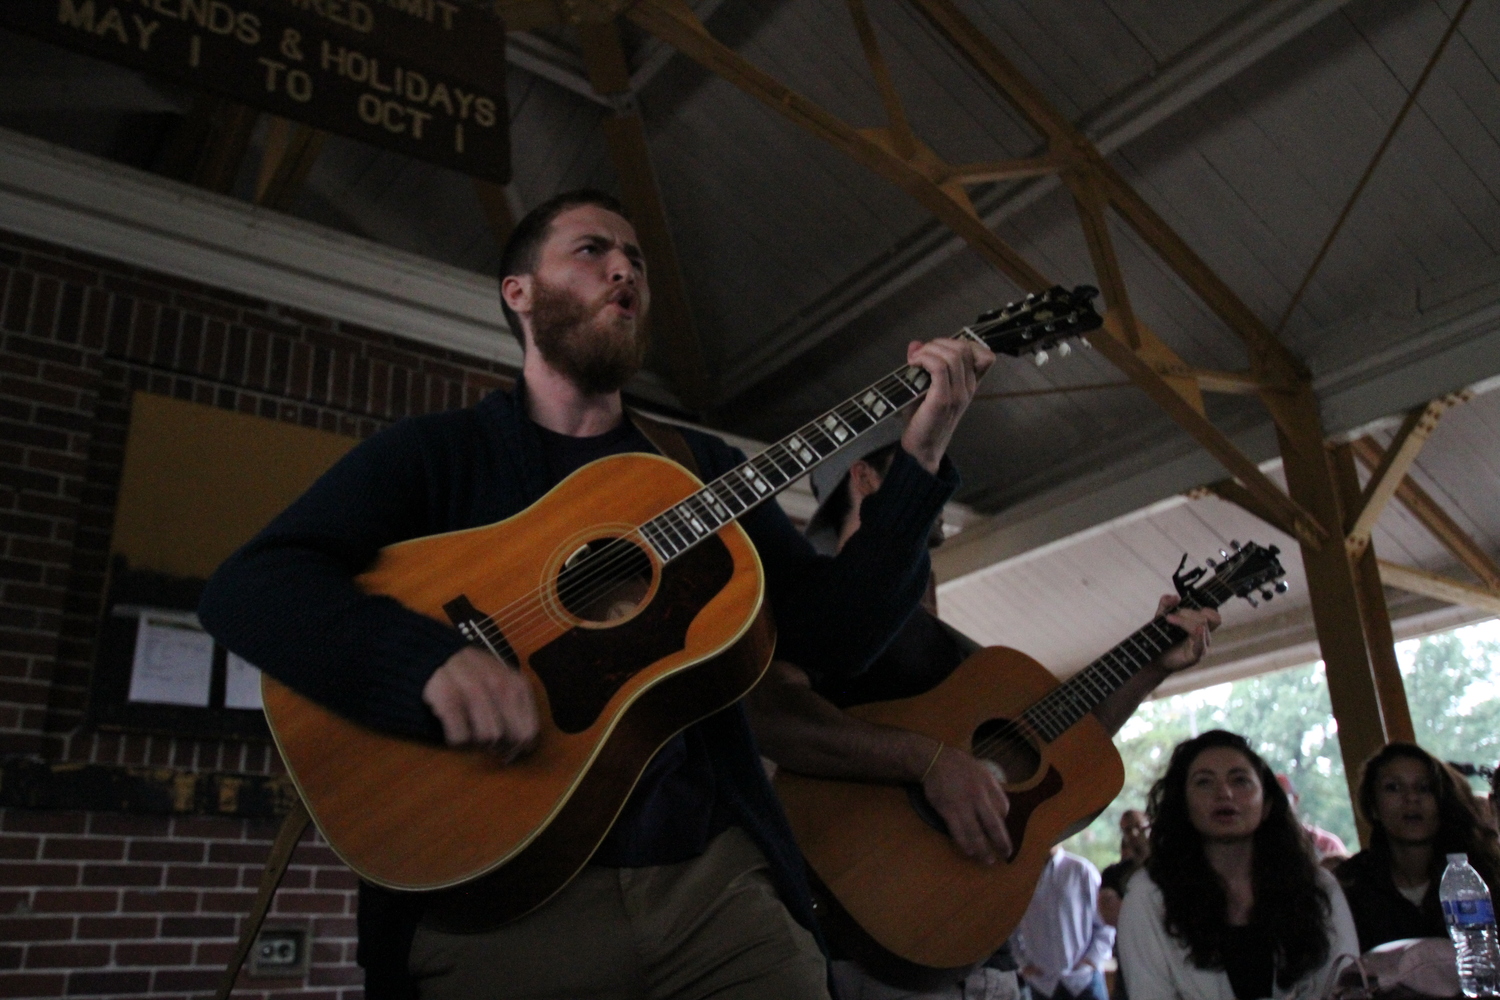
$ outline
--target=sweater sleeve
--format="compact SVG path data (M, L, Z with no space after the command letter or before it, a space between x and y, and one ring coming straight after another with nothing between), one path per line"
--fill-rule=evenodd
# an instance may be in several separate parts
M1144 873L1140 873L1132 879L1121 909L1118 928L1117 949L1122 977L1129 995L1144 1000L1163 1000L1180 996L1173 981L1172 967L1180 959L1169 949L1171 943L1165 930L1160 893Z
M408 420L360 444L215 572L202 597L199 616L208 630L231 650L298 692L355 721L401 735L440 740L442 730L420 696L423 687L436 668L466 643L453 628L406 608L389 597L365 593L353 582L384 545L428 533L432 449L423 447L421 422Z
M765 503L741 521L756 546L765 571L767 594L778 629L777 656L798 664L816 679L846 679L860 673L877 657L914 609L926 588L931 565L925 546L931 525L958 486L958 474L946 457L936 476L931 474L899 448L880 489L865 500L861 508L861 526L836 557L819 556L776 503ZM745 460L741 452L713 439L696 436L705 476L712 479Z

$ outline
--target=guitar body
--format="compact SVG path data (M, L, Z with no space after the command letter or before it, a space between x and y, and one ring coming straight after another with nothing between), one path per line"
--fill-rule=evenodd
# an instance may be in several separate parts
M635 546L632 558L645 570L628 614L605 619L575 595L591 596L568 571L569 560L588 544L620 537L702 487L687 470L655 455L608 456L576 471L530 508L503 522L389 545L357 583L368 592L392 596L407 607L447 623L467 614L492 617L499 630L486 638L520 664L536 695L542 730L533 752L509 765L484 750L456 750L379 733L338 716L268 677L263 682L267 718L287 767L321 832L344 861L365 880L397 890L440 890L445 909L494 923L529 912L562 887L592 856L654 753L679 730L741 698L762 675L774 644L773 628L761 611L762 575L758 557L743 529L733 522L665 566L649 546Z
M1070 826L1104 809L1120 791L1125 773L1118 752L1097 719L1090 713L1049 744L1036 739L996 739L1005 732L993 720L1015 719L1059 683L1040 663L1014 650L993 646L974 653L944 682L923 696L850 708L851 714L872 722L912 730L994 760L1003 769L1011 808L1006 820L1015 853L1010 859L988 867L961 856L916 787L818 779L779 770L775 783L798 842L817 879L859 929L899 963L935 969L958 969L986 959L1009 936L1025 912L1052 846Z

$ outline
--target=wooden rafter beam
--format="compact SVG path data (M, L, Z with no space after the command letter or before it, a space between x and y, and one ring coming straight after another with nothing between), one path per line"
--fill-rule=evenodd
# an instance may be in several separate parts
M473 183L476 196L489 224L498 247L504 247L517 222L516 211L506 186L475 178Z
M1086 171L1071 169L1063 172L1062 177L1073 194L1085 238L1107 308L1115 315L1126 342L1134 352L1141 349L1141 335L1109 229L1106 211L1107 204L1094 177Z
M886 114L887 123L896 152L905 159L911 159L916 152L917 142L894 82L863 0L846 0L867 61L869 65Z
M629 11L633 21L754 98L897 185L958 234L1024 291L1036 292L1054 284L980 221L960 183L939 183L947 170L945 163L919 142L913 157L902 157L889 129L856 129L787 87L712 37L682 0L642 0ZM1186 366L1164 343L1136 323L1140 354L1128 346L1117 310L1110 310L1105 322L1112 335L1096 339L1102 351L1267 506L1280 512L1303 542L1317 548L1330 533L1319 521L1279 489L1205 416L1200 392L1192 381L1158 375L1157 366Z
M1296 532L1292 522L1285 519L1281 512L1268 507L1246 488L1233 479L1224 479L1190 491L1187 496L1195 499L1206 493L1216 495L1221 499L1240 507L1266 523L1288 535L1295 537Z
M1099 179L1103 194L1122 217L1248 345L1254 371L1265 371L1287 382L1306 377L1305 367L1272 334L1259 319L1104 159L1092 142L1064 116L1051 103L950 0L909 0L978 72L991 82L1047 141L1053 150L1065 150Z
M199 95L186 115L174 126L156 157L153 169L164 175L221 193L227 193L232 189L250 144L258 113L249 107L204 93Z
M1465 531L1457 524L1437 502L1409 476L1402 478L1396 488L1395 496L1454 557L1490 589L1500 591L1500 565ZM1373 438L1365 437L1350 443L1354 455L1368 470L1378 468L1384 454L1383 449Z
M328 133L277 117L271 121L256 187L256 204L284 211L290 209L323 148Z
M629 94L630 76L617 22L602 23L583 23L578 26L585 60L594 90L607 97L622 99L616 113L605 118L603 126L612 161L619 181L622 201L633 222L649 264L652 299L649 322L651 334L660 346L672 385L681 399L692 409L705 410L713 400L702 344L695 326L677 253L651 160L643 120L633 102L622 100Z
M1021 289L1032 293L1050 287L1048 279L986 227L956 184L950 189L937 184L922 168L897 154L886 129L855 129L810 100L793 91L712 37L682 0L642 0L629 10L631 20L781 115L788 118L908 193L933 215L968 242Z
M1450 604L1474 608L1493 614L1500 615L1500 589L1476 586L1424 570L1380 560L1379 570L1382 581L1391 587L1435 598Z
M944 183L951 182L968 185L1026 179L1054 174L1063 169L1066 161L1050 155L1038 157L979 162L954 165L939 180Z
M1376 466L1360 497L1356 508L1348 512L1346 527L1346 543L1352 556L1358 557L1369 544L1370 535L1376 522L1445 412L1452 406L1464 400L1458 396L1446 396L1409 412Z

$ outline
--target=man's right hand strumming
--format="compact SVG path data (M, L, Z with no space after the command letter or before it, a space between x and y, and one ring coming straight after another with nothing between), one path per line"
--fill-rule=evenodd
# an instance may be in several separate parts
M1008 798L998 777L983 763L965 751L944 745L932 762L921 782L928 801L943 819L959 851L969 858L987 865L1009 857L1011 844L1004 820L1009 808Z
M442 724L446 743L451 746L477 746L493 749L509 762L529 751L539 734L539 719L534 692L524 674L481 649L470 646L457 651L435 671L423 688L423 699Z

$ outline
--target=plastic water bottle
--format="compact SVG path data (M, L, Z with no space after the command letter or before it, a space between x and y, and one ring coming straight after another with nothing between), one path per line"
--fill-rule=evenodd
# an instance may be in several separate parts
M1460 983L1465 997L1490 997L1500 992L1500 978L1497 974L1496 923L1491 897L1485 882L1467 860L1466 853L1447 854L1448 864L1440 882L1440 898L1450 936L1455 946Z

